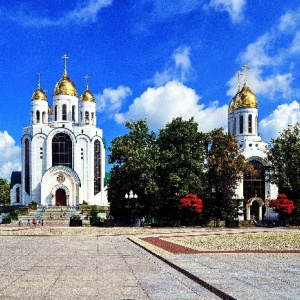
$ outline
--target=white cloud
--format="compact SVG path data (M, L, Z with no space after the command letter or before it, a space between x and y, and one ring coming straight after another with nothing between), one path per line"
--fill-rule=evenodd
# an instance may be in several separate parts
M166 123L171 122L173 118L180 117L184 119L190 119L192 116L199 125L199 130L206 132L214 128L219 127L227 128L227 112L228 106L226 105L219 107L217 101L212 102L209 106L204 106L204 104L199 104L198 102L200 98L193 89L190 88L177 81L171 81L162 86L154 88L149 88L139 97L134 100L133 104L130 105L128 112L116 114L115 118L118 123L123 123L127 120L137 120L146 118L149 126L153 130L165 127Z
M190 47L186 46L181 46L176 49L173 54L171 63L161 72L157 72L154 76L154 83L156 86L160 86L165 84L170 81L175 80L182 82L186 82L189 78L189 76L192 72L191 62L190 57Z
M21 165L20 161L21 153L20 147L16 146L15 143L14 139L9 135L7 131L1 132L0 130L0 154L1 152L0 159L0 178L4 178L8 180L10 180L10 178L12 171L17 171L21 170Z
M293 85L295 78L295 73L293 73L295 55L298 55L300 48L300 11L291 12L281 17L277 23L264 34L255 41L247 46L245 50L239 54L237 61L240 65L247 64L251 67L248 73L248 79L249 85L255 93L264 96L269 99L290 99L291 96L299 96L300 94L298 87L294 88ZM229 89L227 93L229 95L235 94L237 90L237 80L233 77L228 81ZM293 21L298 18L297 22L299 30L296 30L296 25ZM278 47L279 44L283 46ZM292 26L293 30L290 30Z
M279 21L278 28L278 29L283 32L290 32L292 33L295 29L299 27L300 15L300 8L296 9L298 10L290 11L286 12L283 16L282 15Z
M223 12L224 11L228 13L233 23L240 23L244 18L244 11L246 4L246 0L211 0L208 4L203 7L208 8L216 9L214 10L219 11Z
M64 13L62 10L62 15L60 18L52 19L46 17L42 17L42 12L36 14L41 17L32 17L32 11L28 13L27 11L23 10L16 14L14 11L13 13L5 12L7 17L26 26L42 27L43 26L59 26L66 25L74 23L82 24L95 22L97 20L97 16L101 9L108 6L112 4L113 0L91 0L87 1L79 1L76 7L72 10ZM24 6L21 7L24 8Z
M180 15L188 13L200 7L201 1L197 0L163 0L165 1L159 0L139 0L140 7L139 11L142 11L148 15L146 19L148 21L159 21L168 19L173 17L177 15Z
M105 88L101 94L94 95L97 103L97 111L100 112L104 112L109 116L110 116L118 112L122 105L123 100L129 96L130 96L132 92L130 88L128 87L123 86L119 86L117 89L107 88Z
M292 42L290 50L292 54L293 53L298 54L300 51L300 30L297 30L295 34Z
M259 124L261 133L265 140L269 140L272 138L276 138L279 134L281 132L285 129L290 125L294 125L298 122L300 122L300 104L296 101L294 101L289 104L282 104L277 107L271 114L262 120L261 120Z

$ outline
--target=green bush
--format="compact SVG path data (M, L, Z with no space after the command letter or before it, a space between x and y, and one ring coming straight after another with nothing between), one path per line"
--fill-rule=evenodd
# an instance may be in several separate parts
M11 216L5 216L4 218L3 216L2 223L3 224L10 224L12 219Z
M81 218L81 216L79 215L75 215L75 214L71 216L70 219L71 220L80 220Z

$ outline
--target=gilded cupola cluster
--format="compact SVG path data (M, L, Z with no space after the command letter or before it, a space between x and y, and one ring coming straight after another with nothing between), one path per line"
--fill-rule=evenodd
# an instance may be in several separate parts
M68 75L66 65L66 59L69 57L65 55L63 56L64 62L64 72L62 77L61 78L55 85L53 93L53 96L61 95L78 96L77 90L75 85ZM33 100L42 100L47 101L47 98L45 92L41 89L40 84L40 78L41 74L38 74L39 79L37 88L34 92L31 98ZM93 95L90 91L88 87L88 81L86 84L86 88L85 90L80 97L80 101L95 102L95 99ZM88 80L89 76L85 76L86 80Z
M242 89L240 89L240 76L242 73L238 71L237 73L238 77L238 90L234 97L231 100L229 106L228 112L229 114L233 113L234 110L241 108L258 108L258 104L256 96L251 90L248 85L247 82L246 70L250 67L246 65L243 66L244 70L244 84Z

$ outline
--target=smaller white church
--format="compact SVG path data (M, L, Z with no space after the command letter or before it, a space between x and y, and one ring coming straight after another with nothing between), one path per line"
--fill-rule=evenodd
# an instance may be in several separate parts
M64 54L64 70L62 76L55 85L52 98L53 107L50 108L46 95L41 87L39 74L38 85L31 98L30 125L24 128L21 142L22 152L22 172L13 172L11 183L11 205L26 205L35 200L39 205L54 206L76 206L85 202L92 205L108 206L106 193L104 189L105 167L105 148L102 129L96 127L96 106L95 99L88 86L88 76L86 76L86 88L79 98L75 85L70 78L67 72L67 58Z
M259 136L258 117L258 102L256 97L249 87L247 81L247 73L248 65L243 65L244 73L238 72L238 88L237 92L230 102L228 112L228 131L234 135L238 142L239 147L243 150L243 154L248 161L252 164L257 171L258 175L254 177L244 176L235 192L237 201L239 202L239 220L249 220L253 219L259 221L275 216L273 210L268 207L269 200L277 198L278 190L277 186L268 181L269 177L268 164L266 151L269 145ZM244 75L244 83L242 88L240 88L240 75Z

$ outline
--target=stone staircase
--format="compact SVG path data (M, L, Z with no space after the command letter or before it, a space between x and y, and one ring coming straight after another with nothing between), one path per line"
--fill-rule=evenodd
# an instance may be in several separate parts
M23 226L28 224L28 218L30 221L31 226L32 224L32 220L35 216L37 223L37 225L41 225L43 220L43 225L63 225L65 226L69 224L70 217L75 214L76 215L80 215L81 212L74 207L62 206L51 206L47 207L40 207L36 210L31 210L27 215L23 215L19 216L19 221L20 219L22 220L22 224Z

